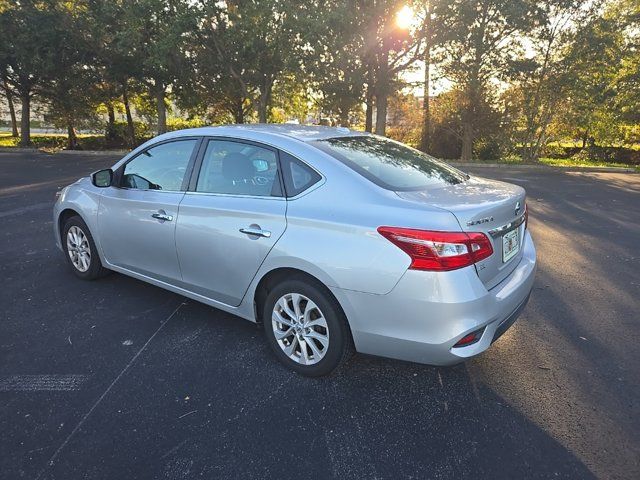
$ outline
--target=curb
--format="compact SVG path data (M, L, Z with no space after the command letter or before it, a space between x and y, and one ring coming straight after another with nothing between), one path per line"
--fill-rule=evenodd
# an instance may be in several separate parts
M622 167L593 167L587 166L583 167L563 166L534 165L528 164L493 163L477 163L473 162L469 163L446 162L455 167L460 168L472 167L485 168L494 168L509 169L507 168L546 171L561 171L606 173L606 172L629 173L637 173L634 168Z

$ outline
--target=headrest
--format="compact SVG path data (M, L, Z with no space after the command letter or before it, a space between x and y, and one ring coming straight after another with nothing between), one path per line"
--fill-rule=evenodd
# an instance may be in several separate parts
M222 161L222 173L224 178L231 181L238 181L253 178L256 172L252 161L245 155L239 152L232 152L225 156Z

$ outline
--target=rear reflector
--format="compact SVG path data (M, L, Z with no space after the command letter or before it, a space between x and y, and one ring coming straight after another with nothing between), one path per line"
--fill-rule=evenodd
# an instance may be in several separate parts
M480 340L484 331L484 327L481 329L466 335L462 338L453 346L454 348L461 347L465 347L474 344Z
M409 269L433 271L445 271L458 269L471 265L492 255L493 251L491 243L486 235L482 233L429 231L405 228L381 226L377 229L379 233L410 256L412 261Z

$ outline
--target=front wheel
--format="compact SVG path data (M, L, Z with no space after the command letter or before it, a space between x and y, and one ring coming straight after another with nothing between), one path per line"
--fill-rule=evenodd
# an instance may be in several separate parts
M321 376L331 373L347 361L353 352L353 345L347 321L337 302L326 289L295 279L282 282L270 291L266 299L263 312L263 321L266 338L279 360L290 368L306 376Z
M73 216L66 221L62 231L62 243L64 251L75 275L86 280L92 280L103 276L110 272L102 266L96 247L90 232L84 221L78 216Z

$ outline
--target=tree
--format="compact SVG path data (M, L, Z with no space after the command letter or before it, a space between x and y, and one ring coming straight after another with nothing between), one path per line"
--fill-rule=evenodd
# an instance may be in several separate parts
M17 121L13 99L12 91L9 87L8 82L6 71L2 71L0 79L3 81L0 85L0 89L4 92L7 102L9 110L11 125L12 133L12 137L18 137L19 135L17 125Z
M582 139L582 148L600 139L609 142L622 135L620 131L620 109L616 108L617 96L616 77L622 66L624 38L619 16L606 12L602 15L596 16L581 26L566 56L566 61L570 67L568 73L569 79L566 91L566 104L563 110L563 116L558 119L566 125L565 129L570 130L573 137Z
M367 67L367 130L371 129L372 100L375 99L376 113L375 134L385 135L388 100L391 95L396 92L401 84L398 77L400 73L412 68L420 58L424 39L421 30L399 27L396 22L396 15L401 8L407 5L402 1L394 0L364 0L359 4L366 13L367 19L364 23L364 37L363 62Z
M446 76L455 82L457 86L464 94L461 120L463 133L461 159L466 162L472 158L473 144L479 128L485 120L482 116L482 103L491 102L496 92L494 81L499 79L506 80L509 64L522 53L520 35L526 32L539 20L539 10L533 0L452 0L448 2L439 2L434 7L433 15L438 19L438 28L442 33L442 42L443 54L442 69Z
M257 110L259 123L267 122L272 99L274 84L287 73L299 72L301 49L307 43L306 34L301 28L304 19L315 12L313 8L314 2L300 2L293 0L237 0L223 3L205 4L205 16L206 40L218 57L218 63L223 69L220 73L220 80L226 84L224 90L234 94L237 112L240 105L248 102ZM232 79L224 79L225 75Z
M57 60L55 47L50 40L57 38L60 16L54 0L23 0L19 2L0 0L0 68L6 75L3 82L7 92L19 99L21 104L20 135L20 146L27 146L31 144L30 124L32 99L35 95L39 95L48 73L54 69Z
M118 14L119 22L117 26L118 32L115 45L117 54L124 54L126 60L133 60L136 64L134 69L135 79L146 88L150 96L155 101L157 117L157 134L166 132L167 107L166 109L167 94L189 68L186 51L192 39L192 34L197 30L200 14L196 4L187 0L133 0L125 2L121 0L122 4L117 5L122 9ZM124 96L128 93L125 84ZM123 99L128 105L128 98Z
M323 112L333 115L337 114L341 125L349 127L351 118L359 116L362 110L362 103L365 99L365 90L366 66L363 61L365 16L363 9L359 9L350 2L334 2L333 6L320 10L322 18L313 17L308 27L315 30L316 34L310 37L310 44L305 57L304 68L310 78L312 86L318 93L316 102Z
M434 37L432 29L433 22L431 0L424 1L424 9L423 32L425 44L423 57L424 67L424 76L423 97L422 112L421 131L419 149L424 152L428 152L430 148L431 124L430 99L430 89L431 67L432 60L431 53Z
M527 57L512 62L512 84L508 94L518 99L518 110L522 119L517 141L522 145L522 158L527 161L537 161L542 148L546 143L548 127L576 78L572 78L571 71L574 67L573 61L567 57L567 51L575 40L575 28L587 21L595 12L596 4L587 5L579 0L553 0L539 3L539 20L528 35L531 40Z
M55 59L42 74L43 81L40 90L40 98L48 107L47 117L55 126L66 129L68 134L67 149L76 149L78 145L76 130L82 124L96 122L96 109L100 101L98 85L99 79L95 65L95 45L89 31L84 5L80 0L73 2L59 2L54 6L56 14L56 28L48 39L50 45L55 53Z

